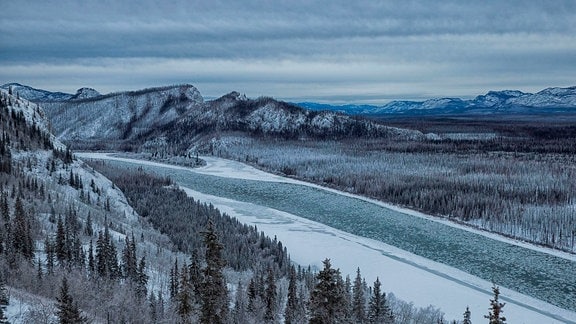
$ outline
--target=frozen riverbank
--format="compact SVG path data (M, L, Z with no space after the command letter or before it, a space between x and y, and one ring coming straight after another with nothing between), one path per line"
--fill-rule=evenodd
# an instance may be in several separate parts
M470 306L476 320L481 322L483 313L487 313L491 283L451 267L405 251L416 248L416 252L433 252L433 257L450 257L449 252L457 259L461 241L471 245L472 259L481 259L490 255L493 251L489 244L505 244L479 235L472 236L476 242L470 242L469 232L420 218L379 210L380 206L323 190L295 185L293 180L267 174L236 162L217 159L213 162L207 159L207 166L192 170L171 166L163 166L148 162L143 164L158 172L168 174L197 199L213 203L219 208L246 223L255 224L271 236L276 235L288 248L293 260L304 265L310 263L318 265L324 257L332 258L334 266L340 267L344 274L353 274L358 265L369 281L379 275L387 291L392 291L401 298L414 301L419 307L433 304L443 309L449 318L460 318L466 306ZM507 303L505 314L516 323L533 323L576 322L575 314L527 296L503 289L502 296ZM505 243L506 248L512 247L513 258L519 258L527 253L527 249ZM364 231L369 236L383 236L376 241L348 233L348 229ZM441 238L440 246L453 246L455 252L433 246L439 242L426 242L426 237ZM531 257L526 260L517 260L522 271L529 269ZM321 222L316 222L295 216L305 214ZM417 245L430 246L430 251L420 251ZM101 155L82 155L82 157L107 158ZM292 183L282 186L277 185L280 180ZM338 223L331 227L320 223ZM508 253L497 257L508 258ZM497 284L506 285L500 280L496 280ZM424 234L423 229L433 232ZM573 266L573 262L560 258L564 260ZM336 230L335 226L347 231ZM501 269L505 273L511 269Z

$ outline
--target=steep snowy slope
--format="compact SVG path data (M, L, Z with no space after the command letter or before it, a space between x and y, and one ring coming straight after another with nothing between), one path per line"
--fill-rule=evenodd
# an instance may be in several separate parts
M14 95L35 102L55 101L59 101L68 100L74 96L71 94L59 92L52 92L40 89L38 89L28 86L17 83L8 83L0 86L1 89L8 91L12 91Z
M136 244L140 255L147 252L146 267L149 291L160 291L167 279L167 270L176 256L184 257L175 251L169 238L155 230L138 216L121 191L109 180L80 160L73 158L65 146L49 132L49 123L41 106L0 89L0 180L0 197L7 200L10 215L6 215L1 210L0 231L2 238L11 236L6 229L5 219L15 222L16 200L21 200L28 225L33 257L27 261L20 256L25 254L2 241L3 250L0 254L0 274L7 288L8 306L5 313L10 323L56 323L56 296L63 275L67 275L75 299L91 322L104 322L105 317L93 311L86 311L86 306L93 310L106 304L110 307L122 307L123 297L118 300L109 297L98 305L97 297L100 292L86 289L88 282L85 275L77 280L79 271L73 267L62 267L62 260L58 260L59 265L52 272L46 251L46 243L57 236L57 218L72 220L76 229L74 247L82 251L79 255L86 255L106 223L118 249L130 234L141 237ZM19 253L12 261L8 269L7 262L8 253ZM133 309L139 305L129 305L118 311L127 313L126 309ZM85 293L85 297L78 292Z
M49 140L49 145L58 150L65 150L66 148L51 132L51 128L50 123L44 111L39 105L16 95L10 95L8 91L0 88L0 92L2 99L7 105L8 110L16 116L20 115L23 119L28 128L34 128Z
M106 95L96 95L94 90L81 89L73 99L61 102L45 102L43 106L51 120L55 134L63 141L86 140L104 140L108 141L132 139L146 134L159 127L167 124L175 120L190 110L202 105L203 99L197 89L190 85L182 85L159 88L154 88L133 92L123 92Z
M187 115L174 124L166 131L170 138L175 139L184 136L193 136L218 132L243 132L257 136L276 136L284 138L334 138L367 137L386 137L417 140L426 137L421 132L384 126L366 119L352 117L348 115L327 111L317 112L304 109L291 104L269 98L247 99L235 91L216 100L209 102L200 109L189 111Z

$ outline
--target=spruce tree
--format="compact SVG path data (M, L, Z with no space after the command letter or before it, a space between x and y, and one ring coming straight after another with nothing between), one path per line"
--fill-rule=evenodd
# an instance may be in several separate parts
M394 318L392 313L386 301L385 293L381 293L381 284L377 276L373 289L373 294L370 299L368 311L368 323L377 323L390 324L394 323Z
M4 280L0 278L0 324L8 324L9 322L6 313L7 306L9 305L9 299L7 294Z
M276 282L273 269L269 266L267 274L266 286L265 295L265 305L266 307L264 319L270 323L276 323L276 307L277 299Z
M147 292L148 276L146 273L146 263L144 255L140 260L137 271L136 282L136 293L137 297L143 299L147 296Z
M13 222L12 227L12 244L14 251L23 255L27 259L32 260L34 256L34 248L31 233L29 220L27 219L22 200L19 195L15 202Z
M98 236L96 243L96 270L99 276L102 277L106 276L108 268L106 262L106 251L107 247L106 246L106 242L104 241L104 237L101 231L99 231Z
M180 317L183 323L187 323L191 322L191 316L193 311L192 294L191 296L192 290L189 281L188 268L184 265L181 270L180 276L179 287L178 292L176 296L177 306L177 312Z
M345 316L344 308L346 307L344 300L344 290L341 283L342 281L340 271L332 268L329 259L323 260L324 268L317 274L317 282L310 296L309 309L311 317L310 324L322 324L342 322Z
M169 292L171 300L173 300L177 297L179 289L179 276L180 274L178 264L178 259L175 259L174 265L175 266L171 269L170 274Z
M125 241L125 246L122 252L122 262L123 278L129 279L133 281L137 281L137 268L136 249L136 245L133 234L131 240L126 234Z
M106 277L112 279L117 278L120 274L117 255L116 248L114 244L111 239L108 226L107 227L106 223L103 235L101 231L99 231L98 237L96 245L96 271L100 277Z
M228 310L228 294L225 279L223 273L224 262L222 256L222 251L223 247L220 243L211 220L208 223L207 230L203 232L204 238L204 243L206 248L205 257L206 266L203 271L203 283L201 291L201 301L202 305L201 310L200 322L207 324L217 324L226 322Z
M78 307L74 302L69 292L68 281L64 276L60 290L59 295L56 299L57 301L57 310L56 314L58 317L60 324L72 324L85 323L87 322L86 318L82 316Z
M357 273L354 281L353 288L352 307L352 311L353 319L358 323L364 323L366 319L366 312L365 307L366 299L364 293L364 289L361 275L360 268L357 268Z
M467 305L466 310L463 315L464 315L464 318L462 324L472 324L471 319L471 313L468 306Z
M295 324L299 323L301 319L299 318L298 313L300 309L300 302L297 290L297 277L295 268L292 265L290 268L288 290L287 301L284 314L285 324Z
M91 275L95 273L95 265L94 252L92 240L90 240L88 254L88 269Z
M505 324L506 318L502 316L502 309L505 305L505 303L499 303L499 287L493 285L492 290L495 298L490 300L491 307L489 309L489 314L484 316L487 319L489 319L489 324Z
M255 273L252 278L251 278L247 288L248 305L247 308L248 312L253 318L258 319L263 318L264 308L263 303L260 292L260 281L258 278L259 274Z
M10 219L9 210L8 198L8 194L7 192L3 192L1 197L0 204L0 214L2 215L2 219L5 223L6 224L8 223Z
M189 271L190 281L192 285L195 297L197 298L201 294L201 290L203 278L202 270L200 266L200 261L197 250L193 250L192 254L189 267Z
M93 228L92 221L92 217L90 212L89 211L87 218L84 230L84 234L87 236L92 237L94 233Z
M344 290L345 302L346 308L345 306L346 320L347 322L351 322L353 321L352 308L352 283L349 275L347 275L345 280L344 283Z

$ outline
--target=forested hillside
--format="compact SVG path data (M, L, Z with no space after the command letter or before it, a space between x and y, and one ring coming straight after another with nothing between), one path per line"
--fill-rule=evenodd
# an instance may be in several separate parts
M73 157L72 153L48 132L48 124L40 107L3 91L1 95L2 168L0 183L2 224L0 228L0 274L5 285L8 304L5 314L11 323L33 323L52 322L64 316L100 322L107 318L113 321L136 321L147 314L147 305L137 301L146 299L149 287L158 287L163 277L152 269L162 269L162 263L169 264L176 255L170 241L157 232L145 228L138 222L138 217L127 203L122 193L109 181ZM145 256L152 247L158 254ZM136 242L134 236L148 239Z
M203 98L195 87L188 85L181 85L102 95L81 88L76 95L66 100L41 102L43 107L50 118L54 131L58 138L77 147L109 147L118 148L124 143L148 134L157 128L170 123L176 120L190 110L196 109L203 104Z
M83 162L48 132L48 124L40 107L2 90L0 94L1 167L0 174L0 319L13 323L84 322L172 323L181 322L224 323L334 321L361 323L390 322L408 323L415 322L435 323L443 318L440 311L432 307L420 309L385 294L379 280L370 288L359 275L352 284L351 278L343 278L327 259L320 271L291 264L288 251L276 240L221 213L212 207L193 200L165 179L144 174L137 170L115 170L105 165L98 165L119 183L112 182Z

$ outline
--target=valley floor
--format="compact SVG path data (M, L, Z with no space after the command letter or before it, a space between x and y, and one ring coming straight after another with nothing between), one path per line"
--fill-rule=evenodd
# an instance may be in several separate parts
M245 223L256 226L270 236L274 235L287 247L293 261L305 266L309 264L321 268L321 259L330 258L334 266L340 268L343 274L353 277L358 266L369 283L378 276L383 283L384 290L393 292L397 297L414 302L417 306L424 307L431 304L442 309L449 319L460 319L467 305L471 309L473 322L482 322L492 296L490 289L492 283L443 264L435 262L381 242L355 235L285 212L251 203L205 194L181 185L188 194L201 201L212 203L215 207ZM163 165L153 162L121 158L101 153L77 153L80 158L113 159L143 165L151 165L178 170L222 177L266 181L295 183L317 187L303 182L266 173L238 162L205 156L206 166L193 169L183 167ZM576 323L576 314L506 288L501 288L501 298L506 304L504 312L509 321L515 323ZM481 233L492 238L541 251L576 262L576 256L532 246L489 234ZM402 212L417 217L435 218L401 209ZM349 194L327 189L338 194L350 196Z

